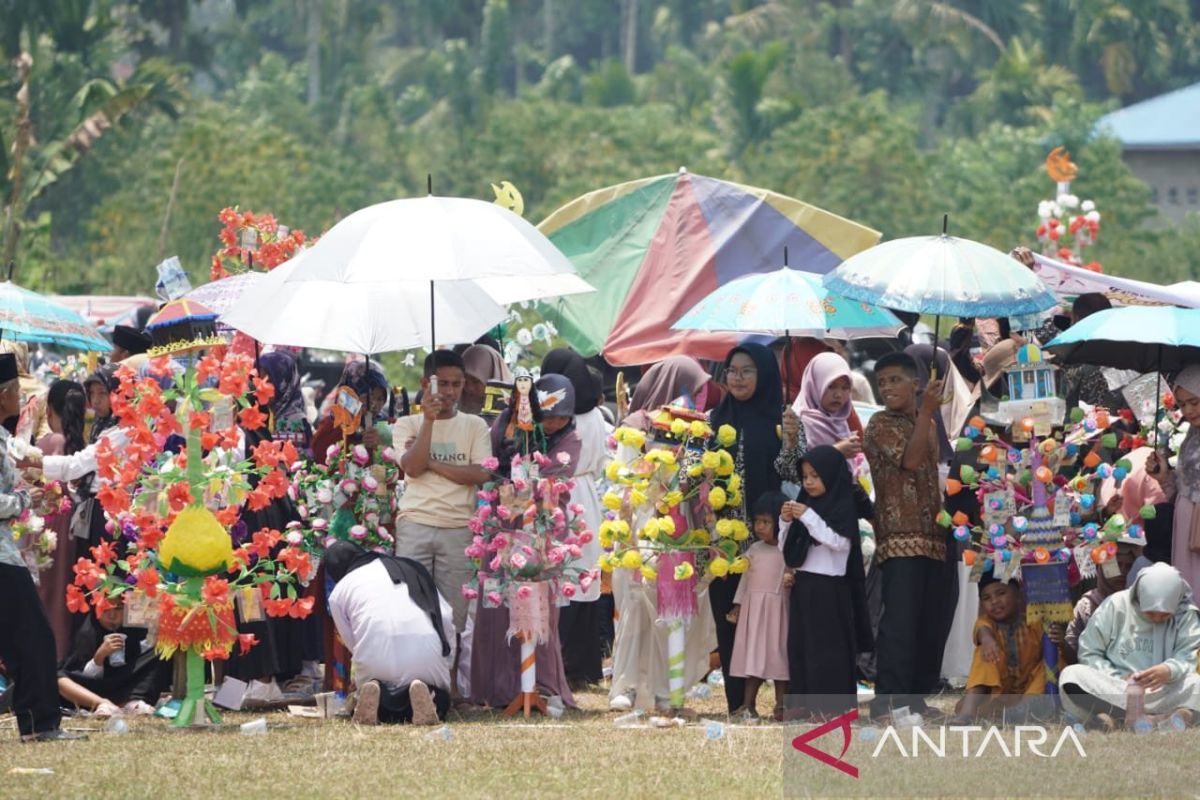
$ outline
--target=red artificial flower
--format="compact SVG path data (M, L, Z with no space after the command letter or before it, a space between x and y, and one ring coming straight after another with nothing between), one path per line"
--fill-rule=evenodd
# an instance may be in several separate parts
M266 426L268 418L257 406L249 406L240 412L239 417L242 427L249 431L259 430Z
M279 542L281 535L278 531L268 528L263 528L253 534L252 542L249 546L249 550L261 559L269 558L273 548Z
M115 517L129 510L130 504L130 497L127 491L117 486L105 485L97 492L96 496L107 514L111 517Z
M205 430L209 427L211 420L211 416L208 412L198 411L192 411L189 416L189 430Z
M72 613L86 613L90 610L85 594L75 585L69 585L66 589L66 603L68 610Z
M116 551L112 541L101 541L99 545L91 547L90 551L96 564L100 566L106 566L112 563L116 560Z
M147 597L154 598L157 596L160 577L156 569L152 566L147 566L137 572L136 584L138 589L143 591Z
M206 660L211 661L228 659L229 653L227 649L220 645L215 645L201 652L202 657Z
M201 446L204 451L210 451L218 445L220 441L220 436L216 433L208 431L204 431L201 435Z
M296 448L292 442L289 441L284 443L282 454L283 454L283 462L290 470L299 458L299 454Z
M264 601L264 608L267 614L272 617L284 617L288 616L294 602L289 598L284 597L276 599L268 599Z
M268 507L271 503L272 499L268 493L262 488L257 488L248 493L246 500L246 505L249 510L254 511L260 511Z
M252 633L238 634L238 643L240 648L239 653L243 656L247 655L252 648L260 643L255 634Z
M272 498L283 498L287 493L290 483L285 474L278 470L273 470L259 480L259 489L263 490Z
M282 449L282 444L271 440L265 440L256 445L252 450L253 457L257 468L277 467L283 458Z
M138 546L143 549L156 550L165 534L161 525L152 517L148 518L140 518L138 522L139 533L138 540Z
M233 554L228 572L234 574L248 567L250 554L244 546L233 551Z
M106 476L110 470L114 467L117 461L116 454L110 440L106 438L101 437L96 445L95 454L98 470L102 476Z
M232 450L236 449L239 443L239 428L235 425L233 425L220 433L220 446L227 450Z
M227 528L232 526L237 522L239 515L239 509L235 506L229 506L215 511L214 516L221 525Z
M75 577L73 581L74 585L86 588L89 592L95 590L104 578L105 573L98 568L93 562L86 558L80 557L73 566Z
M104 592L96 593L93 603L94 608L98 616L115 607L115 606Z
M229 583L224 579L211 574L205 579L201 594L205 603L212 606L221 606L226 605L230 602L229 595Z
M302 580L306 579L312 572L312 566L310 561L309 554L294 546L290 546L282 550L279 556L279 560L282 561L286 569L296 575Z
M1163 404L1165 408L1173 410L1176 404L1174 393L1168 391L1163 394Z
M172 485L167 492L168 501L170 506L173 511L178 512L182 510L192 503L193 499L189 485L183 481Z
M311 614L314 604L314 597L304 597L294 602L289 610L288 615L293 618L298 619L305 619Z
M255 376L253 380L255 396L258 405L266 407L275 396L275 389L267 378Z
M159 415L155 424L155 430L160 436L167 437L173 435L183 436L183 430L175 413L165 408Z

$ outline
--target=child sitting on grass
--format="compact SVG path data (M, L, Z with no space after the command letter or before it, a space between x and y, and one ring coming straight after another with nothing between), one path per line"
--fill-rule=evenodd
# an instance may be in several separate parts
M1041 643L1043 630L1040 624L1027 622L1020 606L1020 589L1015 581L1002 582L990 571L984 573L979 584L981 615L975 624L973 636L976 645L964 696L956 708L955 724L983 717L995 716L1006 710L1020 717L1024 699L1044 695L1045 675Z

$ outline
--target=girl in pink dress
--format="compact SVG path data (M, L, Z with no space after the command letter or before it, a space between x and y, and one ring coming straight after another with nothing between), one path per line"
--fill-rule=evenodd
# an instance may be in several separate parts
M789 578L785 580L785 562L778 540L778 520L786 498L781 492L767 492L753 506L752 523L757 540L746 552L750 565L738 586L728 619L737 625L730 667L731 676L745 678L744 705L733 714L748 720L757 716L757 695L764 680L774 680L776 701L774 716L782 719L782 700L788 689L789 666L787 658L788 598Z

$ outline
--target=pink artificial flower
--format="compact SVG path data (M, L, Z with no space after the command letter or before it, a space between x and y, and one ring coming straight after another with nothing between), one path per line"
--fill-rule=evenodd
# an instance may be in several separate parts
M377 491L379 484L378 482L372 475L368 474L363 476L362 483L363 489L369 492Z
M465 548L464 554L469 558L476 559L481 559L485 554L485 548L479 544L474 543Z
M565 514L561 507L554 507L552 514L553 520L557 523L565 522Z
M508 547L510 543L510 540L507 534L501 533L495 536L493 540L493 546L497 549L502 549Z
M580 533L578 537L578 541L581 545L590 543L595 538L591 531L584 530L584 531Z
M568 583L562 586L561 591L564 597L571 598L575 596L577 592L576 585Z
M513 553L510 557L510 563L512 567L518 570L524 569L528 562L524 555L518 552L519 553Z
M549 458L541 452L535 451L533 454L533 458L538 465L544 467L550 465L551 462Z
M333 493L329 488L323 487L317 491L317 501L322 504L330 504L333 500Z
M324 541L324 545L326 549L330 548L338 540L332 536L327 536Z
M303 542L303 537L302 533L296 530L290 530L286 536L287 543L292 546L300 546Z
M532 593L532 589L527 585L522 585L517 589L516 596L520 599L525 599L529 597Z
M349 534L351 538L360 541L366 538L368 532L366 527L362 525L355 525L350 528Z
M474 600L478 598L479 594L478 590L470 587L471 586L463 586L462 593L465 599L470 600Z
M327 448L326 455L326 461L327 463L334 460L337 455L341 445L336 444L332 444Z
M323 532L327 530L330 524L323 518L316 518L311 521L311 526L314 531Z
M552 548L547 551L546 558L547 562L553 565L559 564L563 561L564 557L562 548L556 548Z
M582 553L581 548L577 545L569 545L567 549L569 553L572 557L577 559L581 557Z
M569 505L569 509L572 514L576 516L582 516L585 512L584 508L581 504L576 503Z
M478 518L474 517L468 521L468 529L475 534L479 534L483 532L484 528L483 523Z
M363 444L358 444L352 450L352 457L355 463L361 466L367 465L370 461L370 454L367 448Z
M306 505L299 505L297 508L297 512L301 519L302 520L307 520L309 516L309 511Z
M571 461L571 457L569 453L565 452L561 452L557 454L556 458L559 463L564 466L568 465Z
M489 564L489 571L495 572L499 570L502 563L499 554L493 558Z
M497 470L499 466L499 459L493 456L485 459L481 462L481 466L486 470L491 471Z
M523 479L519 478L515 478L512 482L515 490L519 492L524 492L528 487L528 483Z
M387 462L398 464L399 461L396 450L392 447L386 447L382 450L381 455L382 459Z
M389 542L394 542L394 537L389 533L385 527L379 526L377 529L377 533L379 537L382 541Z
M289 484L287 491L287 495L290 500L294 502L298 499L298 492L297 488L295 484Z
M354 495L358 490L358 483L351 479L346 479L341 482L340 487L341 490L345 495L350 496Z
M498 606L502 603L503 599L502 595L498 592L493 591L488 593L487 594L487 599L490 605Z
M286 530L299 530L304 526L298 521L294 520L287 523Z
M477 517L482 521L487 519L492 516L493 510L490 505L485 505L480 507L477 513Z
M496 514L502 519L508 519L512 517L512 512L506 505L501 505L496 508Z

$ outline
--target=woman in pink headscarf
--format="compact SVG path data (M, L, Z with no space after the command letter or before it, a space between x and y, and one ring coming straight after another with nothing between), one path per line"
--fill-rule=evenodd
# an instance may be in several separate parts
M852 372L846 360L836 353L826 352L815 356L808 362L803 374L800 391L793 404L785 413L783 423L784 445L776 461L776 469L782 480L800 484L799 466L802 456L808 449L823 445L833 446L848 459L852 459L861 453L861 425L854 411L852 400Z

